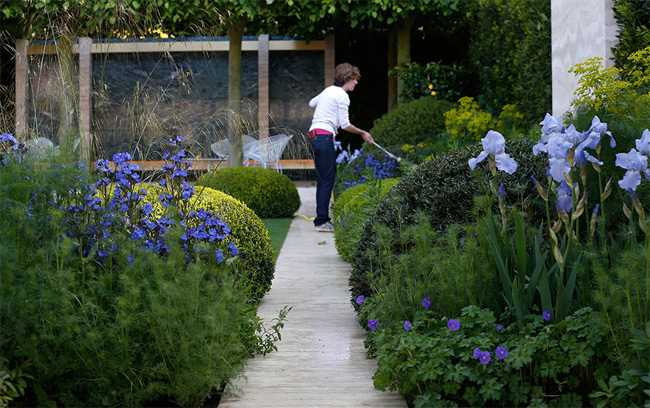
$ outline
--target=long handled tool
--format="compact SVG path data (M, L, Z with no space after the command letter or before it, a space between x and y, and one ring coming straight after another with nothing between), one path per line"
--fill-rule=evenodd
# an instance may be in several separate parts
M374 145L380 149L382 151L388 156L397 161L397 162L401 162L402 159L400 157L396 156L388 151L376 142L374 142Z

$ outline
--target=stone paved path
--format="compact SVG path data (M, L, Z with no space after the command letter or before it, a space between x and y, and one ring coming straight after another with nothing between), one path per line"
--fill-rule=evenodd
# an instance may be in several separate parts
M268 323L285 304L294 307L288 317L277 352L250 360L242 375L220 403L219 408L258 408L266 407L283 408L306 407L407 407L399 395L374 390L372 382L376 362L367 359L363 343L365 335L356 320L354 311L349 301L348 282L350 266L339 258L335 248L333 234L315 232L310 221L295 216L277 261L275 276L272 287L259 308L259 313ZM298 214L314 215L314 187L299 188L302 204Z

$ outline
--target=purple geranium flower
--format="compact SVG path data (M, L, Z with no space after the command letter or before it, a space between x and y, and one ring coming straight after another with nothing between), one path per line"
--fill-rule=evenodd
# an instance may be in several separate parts
M473 358L477 360L479 359L482 352L479 347L476 347L473 352Z
M501 361L505 360L508 356L509 354L507 348L504 346L498 346L495 351L495 355L499 361Z
M486 365L490 364L491 360L491 353L487 351L481 351L478 359L479 359L480 364L485 365Z
M461 329L461 324L459 320L453 319L449 319L448 322L447 326L450 331L455 332Z
M356 297L355 302L356 304L360 306L361 305L365 302L365 297L364 295L360 295Z
M429 296L425 296L422 301L422 305L425 310L429 310L431 306L432 305L431 300Z
M548 322L549 321L552 319L552 313L550 310L546 309L544 309L542 316L544 321Z
M504 331L505 329L503 325L501 324L497 324L496 327L496 332L500 333Z
M376 331L378 326L378 320L374 319L371 319L369 320L367 325L369 330L372 332Z
M412 330L412 324L409 320L405 320L403 324L403 328L405 332L408 332Z

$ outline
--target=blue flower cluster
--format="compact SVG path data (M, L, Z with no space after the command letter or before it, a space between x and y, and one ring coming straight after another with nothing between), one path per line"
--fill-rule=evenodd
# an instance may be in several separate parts
M354 169L354 175L355 179L343 181L343 184L346 189L358 184L362 184L368 181L368 179L385 179L395 177L398 169L398 161L388 157L383 160L378 160L373 154L368 153L363 160L363 162L357 160Z
M5 165L9 154L14 154L21 153L25 151L25 146L23 143L19 143L13 135L9 133L2 133L0 136L0 165Z
M64 211L67 229L66 234L77 242L83 257L94 255L102 261L118 251L118 243L114 238L115 234L126 235L131 240L140 244L146 249L162 256L167 255L170 249L166 241L167 232L175 225L174 216L161 216L155 213L154 204L144 201L148 190L137 187L141 180L138 166L131 163L132 157L127 153L117 153L112 158L112 163L106 160L98 160L95 167L98 177L95 183L70 192L62 207ZM204 243L214 248L216 263L222 263L226 256L221 248L230 234L230 228L216 215L203 209L193 210L188 202L194 193L194 188L187 180L190 163L187 158L188 154L181 146L183 139L178 137L170 141L170 146L178 148L175 153L164 152L163 178L160 182L163 191L158 197L161 206L179 218L178 226L184 229L180 238L188 263L194 256L197 242ZM238 256L238 250L231 242L228 247L229 256ZM129 262L134 261L130 255Z

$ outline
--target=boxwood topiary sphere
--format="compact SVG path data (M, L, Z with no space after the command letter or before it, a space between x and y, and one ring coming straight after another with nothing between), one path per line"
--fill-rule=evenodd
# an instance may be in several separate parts
M355 252L363 231L363 227L367 219L371 217L379 203L390 190L394 186L398 183L399 179L395 178L390 178L357 185L346 190L336 198L333 208L335 231L335 244L338 251L342 258L348 262L352 262Z
M386 196L366 223L353 260L353 270L350 277L350 284L353 297L362 294L366 296L372 295L368 275L371 270L373 276L380 276L384 267L377 245L376 225L381 224L388 226L394 234L396 244L400 228L406 225L411 225L416 221L418 212L424 213L430 218L432 225L436 230L443 230L449 225L470 222L473 218L472 211L475 197L485 191L484 183L480 183L481 175L485 173L484 164L472 174L468 166L468 159L477 156L481 149L481 146L473 146L442 155L422 164L403 178ZM504 175L503 180L509 200L520 203L525 197L536 197L536 193L530 181L531 174L543 181L545 172L545 158L532 156L532 143L526 140L508 142L507 151L520 164L518 169L512 176ZM400 250L400 245L392 245L393 251L397 256Z
M425 141L430 141L443 133L445 129L444 114L454 106L450 102L432 97L425 97L402 104L377 120L370 132L379 144L385 147L400 146L404 144L415 144Z
M207 173L200 177L197 184L221 191L234 197L243 202L261 218L277 218L292 217L300 206L300 200L298 192L295 186L288 177L271 169L251 167L241 167L237 168L228 168Z
M239 259L238 267L248 287L249 293L249 299L253 302L258 302L270 288L274 273L274 266L272 246L269 232L260 218L242 202L225 193L206 187L197 186L194 193L189 202L191 208L196 209L202 208L213 212L225 222L231 230L231 235L226 238L226 242L233 242L239 250ZM146 200L154 205L154 214L162 214L163 210L158 199L161 189L157 184L142 185L147 191Z

